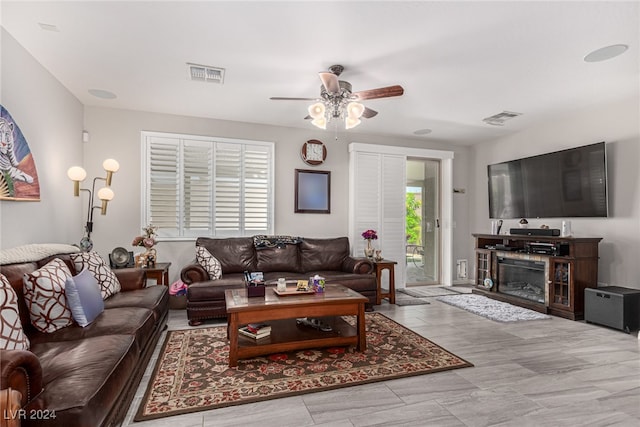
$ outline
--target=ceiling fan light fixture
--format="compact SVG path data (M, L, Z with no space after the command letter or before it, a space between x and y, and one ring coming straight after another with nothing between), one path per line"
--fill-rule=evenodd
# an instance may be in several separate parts
M358 118L347 116L345 120L345 129L351 129L357 126L361 123L361 120Z
M325 114L326 109L324 104L322 102L318 102L314 104L313 104L308 107L308 111L310 116L315 119L323 118Z
M356 102L350 102L347 106L347 111L348 117L359 119L362 115L364 112L365 108L363 104Z
M326 129L326 125L327 123L326 119L322 116L320 117L314 118L311 123L317 127L324 130Z

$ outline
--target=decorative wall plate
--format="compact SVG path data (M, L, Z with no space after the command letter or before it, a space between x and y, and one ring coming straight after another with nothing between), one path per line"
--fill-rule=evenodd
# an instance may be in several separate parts
M309 140L303 144L301 151L301 155L304 162L309 165L316 166L321 164L325 161L327 154L327 150L325 146L321 141L317 140Z
M492 288L494 284L491 278L485 278L483 284L485 288L490 289Z

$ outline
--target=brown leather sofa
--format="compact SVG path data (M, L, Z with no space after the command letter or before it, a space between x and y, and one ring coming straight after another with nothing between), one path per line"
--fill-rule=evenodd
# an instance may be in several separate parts
M317 274L325 278L327 283L338 283L348 287L369 298L366 309L371 310L376 301L377 287L373 264L365 258L354 258L349 255L349 242L347 237L332 238L326 239L304 238L297 244L287 244L276 247L256 248L252 237L215 239L201 237L196 240L196 246L203 246L221 263L222 275L218 280L210 280L208 274L200 264L196 263L184 267L181 272L181 280L188 285L187 298L187 316L191 325L196 325L207 319L226 317L225 290L245 287L244 271L254 272L261 271L267 284L282 277L288 280L306 279Z
M3 388L9 387L22 393L22 427L40 426L90 427L119 425L124 418L166 322L168 314L168 292L166 286L153 286L146 288L146 274L144 270L131 268L114 270L121 284L122 291L104 300L105 309L94 322L84 328L75 324L52 333L40 333L31 324L23 293L23 274L33 272L54 258L61 258L75 276L76 270L68 255L56 255L39 261L0 266L0 272L7 277L17 294L22 325L31 343L29 350L0 350L0 382Z

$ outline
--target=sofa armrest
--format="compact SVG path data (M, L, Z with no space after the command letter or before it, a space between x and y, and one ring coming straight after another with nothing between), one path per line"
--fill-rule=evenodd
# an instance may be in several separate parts
M121 285L121 291L127 291L141 289L145 288L147 279L145 270L140 268L123 268L121 269L115 269L113 270Z
M21 406L23 407L29 402L33 400L43 389L43 377L42 368L39 360L35 354L26 350L8 350L0 349L0 382L3 388L11 388L18 391L22 394Z
M374 270L373 263L369 259L365 258L360 258L346 257L343 263L343 271L352 273L357 274L372 274Z
M189 285L194 283L206 281L210 280L209 276L207 272L200 264L195 263L185 266L181 271L181 279L185 284Z

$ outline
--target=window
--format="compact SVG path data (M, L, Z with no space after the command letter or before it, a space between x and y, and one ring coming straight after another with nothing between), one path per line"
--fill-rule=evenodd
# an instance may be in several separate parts
M142 225L151 224L159 227L158 236L163 239L186 240L202 236L247 236L257 234L273 234L273 143L267 142L240 140L149 132L142 132L143 164L142 192L144 203L142 211Z

